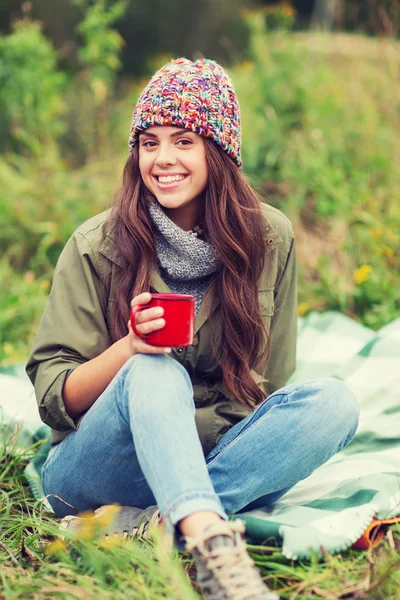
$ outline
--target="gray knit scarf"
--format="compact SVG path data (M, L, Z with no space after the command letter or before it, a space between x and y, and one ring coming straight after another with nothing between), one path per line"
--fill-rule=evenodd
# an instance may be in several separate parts
M209 243L196 237L177 226L166 214L157 200L149 199L148 204L149 213L154 226L153 228L155 237L160 273L165 282L173 293L190 294L196 295L195 308L196 316L204 296L211 282L213 275L221 264L216 255L215 248Z

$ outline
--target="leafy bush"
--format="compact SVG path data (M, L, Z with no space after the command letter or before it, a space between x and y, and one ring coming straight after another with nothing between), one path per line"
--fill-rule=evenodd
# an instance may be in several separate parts
M399 85L392 74L398 65L380 55L375 41L370 40L369 56L357 56L357 52L329 53L326 48L332 38L324 37L324 52L312 49L317 36L298 36L267 32L263 11L254 11L245 15L253 33L249 59L236 66L231 72L241 102L244 140L243 149L244 168L249 178L271 202L286 213L294 223L298 242L300 315L312 310L340 309L375 329L398 316L400 308L400 242L398 232L400 224L400 175L397 165L400 147L395 131L399 129L398 97Z
M74 229L91 216L107 208L119 183L118 174L122 171L123 163L117 158L108 162L95 164L72 170L65 166L57 154L49 154L45 159L39 155L30 158L14 155L0 158L0 254L3 258L0 262L0 361L11 362L25 359L44 308L44 303L50 289L54 268L60 252Z
M110 155L109 143L111 135L111 101L115 100L116 76L122 65L120 57L124 43L123 39L113 26L125 13L127 6L127 0L73 0L83 11L82 19L77 28L83 42L78 52L81 71L71 85L68 96L71 108L68 114L68 133L67 140L70 145L69 156L74 165L97 160L107 160Z
M14 140L14 149L23 150L24 146L33 147L37 150L42 147L55 142L64 129L64 122L61 116L66 112L62 96L66 81L65 75L57 70L55 50L42 33L39 23L23 20L15 24L13 32L7 36L0 36L0 142L3 150Z
M0 90L1 126L9 149L0 156L0 280L2 294L0 298L0 361L24 360L37 327L51 283L54 267L61 251L71 233L79 224L108 206L118 185L123 163L113 150L111 129L118 131L117 102L112 116L107 104L115 86L114 75L119 66L120 39L108 26L122 13L125 3L120 1L106 10L103 0L91 4L79 28L87 44L81 48L82 72L72 81L57 70L56 53L41 31L39 24L26 19L20 21L10 35L0 38ZM69 142L76 150L81 145L85 165L70 159ZM76 130L75 140L71 140L65 132L76 115L80 128ZM75 102L76 96L80 100L79 107ZM127 153L127 133L124 146Z
M316 36L267 31L263 11L244 14L252 33L248 55L230 70L242 107L244 173L269 201L290 217L296 231L299 265L299 311L338 309L376 329L398 316L400 307L400 249L399 245L400 207L398 201L400 186L398 129L399 125L398 84L392 74L399 65L380 53L376 41L370 39L367 53L365 38L333 37L320 38ZM7 37L0 38L0 85L1 126L15 146L0 156L0 316L0 364L26 359L50 287L54 266L61 250L72 231L86 219L108 207L119 184L127 150L130 115L139 91L147 81L121 81L116 89L115 73L118 66L119 44L106 45L111 22L100 18L99 52L87 51L81 73L73 80L58 72L54 53L37 25L25 20ZM96 86L92 86L96 66L108 63L110 70L103 78L107 94L96 97ZM150 66L152 71L167 60L166 56ZM32 96L24 97L24 89L32 90ZM359 43L365 56L356 55ZM116 60L105 60L110 50ZM329 50L337 43L340 51ZM88 32L84 43L90 45Z

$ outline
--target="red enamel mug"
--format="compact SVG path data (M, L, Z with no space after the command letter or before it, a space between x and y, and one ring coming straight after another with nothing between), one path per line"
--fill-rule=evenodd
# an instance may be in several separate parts
M188 346L192 344L194 328L194 318L195 296L182 294L164 293L155 293L151 295L151 300L146 304L141 304L132 308L130 315L130 320L133 332L140 337L153 346L168 347ZM145 335L141 333L137 330L135 321L137 312L150 308L161 306L164 310L164 314L161 318L165 319L165 325L160 329Z

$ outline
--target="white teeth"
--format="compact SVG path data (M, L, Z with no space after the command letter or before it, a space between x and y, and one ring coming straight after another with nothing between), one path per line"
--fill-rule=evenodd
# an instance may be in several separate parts
M158 179L160 183L168 183L180 181L184 179L186 177L184 176L167 176L169 177L158 176Z

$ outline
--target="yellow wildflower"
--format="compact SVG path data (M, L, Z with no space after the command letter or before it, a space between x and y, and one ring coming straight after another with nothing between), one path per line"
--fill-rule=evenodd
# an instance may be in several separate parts
M378 239L382 236L383 232L384 231L380 228L376 229L374 229L371 231L371 235L373 238L374 239Z
M78 529L76 533L78 538L83 539L90 539L94 537L95 529L94 519L93 518L95 514L94 511L89 509L81 512L76 515L81 521Z
M48 554L52 554L58 551L67 549L66 548L67 544L65 540L57 539L50 543L45 549L45 553Z
M355 270L353 274L354 279L357 284L360 284L368 280L370 274L373 268L369 265L362 265L360 268Z
M394 252L392 248L386 245L381 245L383 246L376 248L376 253L379 257L383 255L387 257L389 264L392 264L392 260L394 256Z
M118 534L114 534L107 537L102 538L98 545L99 545L100 548L107 549L113 549L113 548L121 545L122 541L122 536Z
M95 514L94 510L90 509L88 509L77 514L76 516L83 519L89 519L95 516Z
M105 506L104 505L101 515L96 517L96 523L100 526L106 526L110 525L114 518L120 511L120 505L116 504L113 504Z
M86 540L91 539L94 537L95 531L95 524L93 520L85 519L80 525L78 530L77 533L77 537L80 539Z
M388 246L384 245L382 248L383 253L384 253L387 258L391 258L394 256L394 252L392 248Z
M4 342L3 345L3 351L4 351L6 355L10 355L13 353L14 349L14 347L8 342Z
M310 307L308 303L306 302L302 302L298 307L298 315L301 316L305 315L310 309Z
M96 533L96 527L104 528L111 524L115 516L120 510L120 504L113 504L102 507L101 513L96 514L91 510L83 511L77 515L81 520L79 528L77 532L77 537L81 539L86 540L94 538Z
M45 292L49 292L51 287L50 281L48 280L42 280L39 285L40 289Z

